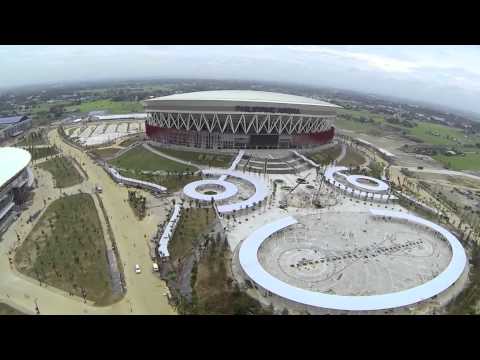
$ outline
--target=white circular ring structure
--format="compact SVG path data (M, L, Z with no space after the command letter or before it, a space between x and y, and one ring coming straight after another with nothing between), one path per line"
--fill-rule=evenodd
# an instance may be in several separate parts
M403 220L428 227L442 235L449 242L452 252L452 257L450 262L443 272L433 279L416 287L392 293L378 295L358 296L333 295L307 290L293 286L274 277L263 268L258 259L258 251L262 243L271 235L298 222L292 217L286 217L263 226L256 230L242 243L239 253L240 264L245 273L256 283L270 292L294 302L311 306L329 309L355 311L381 310L407 306L430 298L442 292L451 286L461 275L465 268L467 259L463 247L454 235L442 227L427 220L410 214L394 211L370 209L370 214L379 217L386 217Z
M383 181L380 180L372 177L360 175L350 175L346 177L346 179L350 184L359 189L368 191L373 192L384 192L389 190L389 185ZM374 183L377 185L369 185L358 182L363 179Z
M327 166L324 173L325 178L329 184L334 186L342 191L344 191L353 196L364 197L370 196L372 200L381 201L395 200L399 199L394 195L390 194L375 193L375 192L362 190L347 186L337 180L336 180L335 176L340 176L346 179L349 175L344 174L343 171L347 171L349 168L341 166L340 167L334 166Z
M232 183L222 180L215 180L201 180L189 183L185 186L183 190L184 194L191 198L203 201L211 201L212 199L215 201L219 201L227 199L236 195L238 191L237 186ZM225 191L212 195L204 194L196 190L200 187L206 186L207 187L213 185L218 187L222 187Z

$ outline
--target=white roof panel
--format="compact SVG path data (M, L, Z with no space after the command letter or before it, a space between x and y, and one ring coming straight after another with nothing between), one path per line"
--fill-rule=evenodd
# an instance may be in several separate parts
M214 101L237 102L254 102L280 104L317 106L324 107L339 108L340 106L311 98L281 93L247 90L218 90L214 91L205 91L177 94L176 94L150 99L145 101L146 104L153 101L189 101Z
M27 151L23 149L19 148L9 147L2 147L0 150L0 186L2 186L6 183L22 170L30 163L31 159L31 154Z

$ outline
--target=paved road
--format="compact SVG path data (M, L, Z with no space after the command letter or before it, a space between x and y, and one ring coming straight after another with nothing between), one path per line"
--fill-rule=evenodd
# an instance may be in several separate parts
M346 145L343 143L341 143L341 147L342 147L340 155L337 157L336 162L337 163L338 163L343 160L346 154Z
M87 192L97 184L101 185L103 189L102 200L110 220L122 262L124 267L127 292L122 300L110 306L102 307L97 307L89 303L84 303L82 299L69 296L59 289L40 287L37 281L26 277L11 269L8 260L8 253L17 242L16 229L23 240L31 229L34 224L27 224L26 220L32 214L44 208L44 202L50 203L53 199L53 192L60 193L59 189L48 189L48 181L43 181L36 193L33 204L4 235L4 239L0 244L0 299L23 310L30 309L34 314L36 300L42 314L175 314L174 309L169 305L166 297L167 287L151 270L151 263L147 241L155 232L160 221L158 216L148 216L140 222L136 220L130 207L126 201L127 195L127 189L120 187L113 182L108 175L83 152L63 142L55 129L48 134L51 143L57 145L64 153L73 157L80 163L89 176L89 180L78 186ZM140 264L143 270L141 274L135 274L134 269L135 264ZM79 190L75 187L64 191L70 193Z
M454 171L445 169L431 169L425 168L421 170L416 167L390 166L393 168L407 168L409 171L418 172L430 173L447 175L458 176L462 176L474 179L475 180L480 180L480 177L475 175L470 174L465 172Z

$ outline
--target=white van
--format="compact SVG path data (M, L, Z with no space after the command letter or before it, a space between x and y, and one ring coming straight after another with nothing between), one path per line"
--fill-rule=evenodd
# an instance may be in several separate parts
M158 264L154 262L152 265L153 271L154 272L158 272L159 270Z

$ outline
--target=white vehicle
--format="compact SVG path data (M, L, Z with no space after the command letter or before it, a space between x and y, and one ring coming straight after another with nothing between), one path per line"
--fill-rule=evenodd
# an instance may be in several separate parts
M135 272L136 274L140 274L141 272L140 266L137 264L135 266Z
M159 270L158 264L154 262L152 265L153 269L154 272L158 272Z

